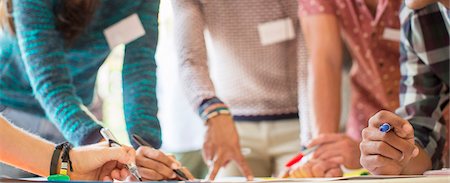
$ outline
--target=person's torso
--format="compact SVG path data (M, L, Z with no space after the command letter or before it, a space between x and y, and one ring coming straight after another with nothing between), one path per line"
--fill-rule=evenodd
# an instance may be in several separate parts
M400 77L399 50L400 28L399 13L402 0L378 0L378 4L371 10L364 0L337 0L334 4L340 27L345 42L346 42L353 59L351 71L351 89L352 97L349 121L347 127L349 127L348 133L355 139L359 139L361 130L367 126L368 119L379 110L384 109L394 111L399 105L399 87Z
M69 74L75 87L77 96L81 98L84 104L87 105L91 103L97 74L99 68L103 63L110 51L107 42L103 33L104 29L110 26L128 16L136 12L143 1L132 1L110 0L106 1L102 0L99 4L95 13L92 19L84 32L77 36L70 45L66 43L51 43L54 44L60 44L64 45L64 53L63 60L67 63ZM33 92L21 54L27 54L20 51L17 38L8 34L3 34L0 38L1 45L0 48L0 83L0 103L15 108L26 111L43 115L43 112L38 102L34 97Z
M298 37L300 33L297 11L297 1L248 0L244 1L236 0L202 0L202 9L205 19L209 66L216 91L219 97L241 114L258 114L266 112L270 113L275 111L283 113L297 112L297 73L298 51ZM286 18L291 18L296 36L293 40L266 45L262 45L258 29L258 25Z

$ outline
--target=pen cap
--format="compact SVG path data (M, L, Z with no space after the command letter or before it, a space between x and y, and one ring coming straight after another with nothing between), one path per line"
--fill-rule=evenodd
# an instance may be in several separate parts
M102 128L100 131L101 135L107 140L112 140L117 142L117 140L112 133L108 128Z

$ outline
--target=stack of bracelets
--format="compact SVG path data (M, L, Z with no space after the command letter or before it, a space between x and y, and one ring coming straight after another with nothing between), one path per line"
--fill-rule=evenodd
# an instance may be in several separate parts
M73 172L72 164L69 153L73 146L69 143L67 141L56 146L52 156L50 167L50 175L48 178L49 181L70 181L70 177L68 176L68 168L70 168L69 170ZM57 168L58 170L59 160L61 156L61 165L58 173Z
M198 111L200 116L202 120L206 122L210 119L223 114L227 115L231 115L231 113L229 109L221 100L216 97L210 99L208 99L203 102L200 106Z

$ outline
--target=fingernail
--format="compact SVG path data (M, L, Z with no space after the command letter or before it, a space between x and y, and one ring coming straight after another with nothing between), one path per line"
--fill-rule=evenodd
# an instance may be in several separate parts
M416 157L419 153L419 149L416 147L413 152L413 157Z
M181 167L176 163L172 163L171 168L174 169L178 169Z
M171 177L173 179L177 177L177 176L174 172Z

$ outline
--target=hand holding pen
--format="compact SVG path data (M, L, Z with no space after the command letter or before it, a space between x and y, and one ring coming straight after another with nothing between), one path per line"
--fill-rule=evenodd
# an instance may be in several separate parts
M102 128L100 132L104 139L105 138L108 142L110 147L121 147L122 145L118 143L117 139L115 137L110 130L106 128ZM142 181L142 178L139 172L135 163L129 163L125 165L130 172L137 180Z
M194 178L187 169L181 167L180 163L173 158L156 149L152 148L150 144L137 135L133 134L133 141L140 145L137 151L136 161L140 171L144 180L149 180L153 181L160 180L194 180Z
M404 169L411 159L419 155L419 150L414 141L414 129L410 123L393 113L388 111L380 111L372 117L369 121L368 127L362 131L362 137L363 139L360 145L361 153L361 165L365 168L369 170L369 172L376 175L381 174L385 175L405 173Z

